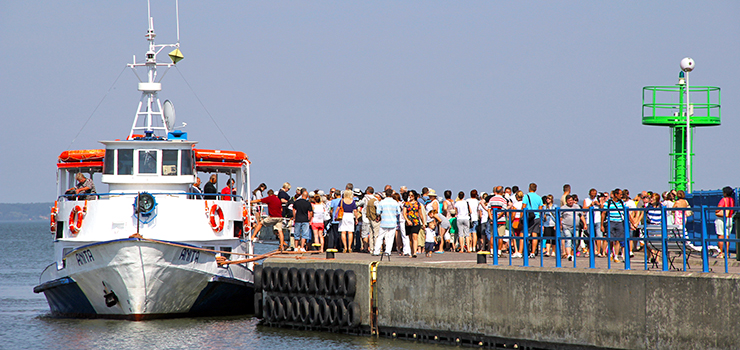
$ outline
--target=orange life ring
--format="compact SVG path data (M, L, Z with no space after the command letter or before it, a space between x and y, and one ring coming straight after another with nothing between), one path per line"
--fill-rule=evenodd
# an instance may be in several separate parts
M78 234L81 228L86 211L86 204L84 209L79 206L75 206L71 212L69 218L69 226L70 232L74 235Z
M51 208L50 219L50 230L52 233L56 233L57 225L57 216L58 212L57 201L55 201L55 204L53 208Z
M211 227L214 231L219 232L223 230L224 224L224 215L222 209L215 203L210 209L209 214Z
M251 225L249 212L246 204L243 204L242 218L243 220L243 228L244 232L249 232L251 229Z

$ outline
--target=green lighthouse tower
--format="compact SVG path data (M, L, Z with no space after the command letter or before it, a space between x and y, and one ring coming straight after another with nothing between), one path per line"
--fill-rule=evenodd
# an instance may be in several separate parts
M689 73L694 67L694 61L689 58L684 58L681 62L682 70L679 74L678 84L671 86L647 86L643 88L642 123L644 125L669 127L672 140L670 153L671 159L671 172L669 184L672 189L683 190L689 192L693 191L693 131L695 127L708 126L716 126L721 124L720 111L720 88L712 86L689 86Z

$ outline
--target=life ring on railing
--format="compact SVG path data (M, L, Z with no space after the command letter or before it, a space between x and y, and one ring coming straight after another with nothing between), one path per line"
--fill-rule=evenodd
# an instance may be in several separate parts
M80 230L83 223L84 218L86 214L87 206L87 200L83 209L79 205L74 207L70 214L69 219L69 228L70 232L74 235L78 234Z
M211 228L215 231L218 232L222 231L224 226L224 215L222 209L216 204L210 207L209 215Z
M53 208L51 208L50 217L50 229L51 233L56 233L57 227L57 218L58 210L57 201L55 201L55 204Z
M251 229L251 220L247 205L243 204L242 218L243 222L243 231L246 233L250 231Z

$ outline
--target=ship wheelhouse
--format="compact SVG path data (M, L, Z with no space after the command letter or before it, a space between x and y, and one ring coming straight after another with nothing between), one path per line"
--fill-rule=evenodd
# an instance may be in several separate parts
M102 141L106 149L66 151L59 156L57 179L58 200L57 209L56 241L66 247L58 252L57 261L63 265L66 254L83 244L103 240L124 239L136 233L151 239L186 242L208 249L231 251L237 248L249 223L245 213L251 212L245 196L249 187L249 160L243 152L195 149L196 141L178 140L146 140ZM84 173L86 177L95 179L98 187L95 195L80 196L64 193L77 184L76 173ZM212 195L191 192L191 186L199 176L202 181L201 189L215 173L219 193ZM232 194L220 194L228 179L233 179L235 188ZM84 211L81 224L77 225L78 211ZM145 197L150 203L137 205Z

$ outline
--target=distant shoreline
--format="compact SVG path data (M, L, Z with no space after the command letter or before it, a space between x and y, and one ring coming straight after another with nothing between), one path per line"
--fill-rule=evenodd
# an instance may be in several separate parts
M54 206L54 202L43 202L41 203L0 203L0 222L37 222L48 221L50 218L50 209Z

